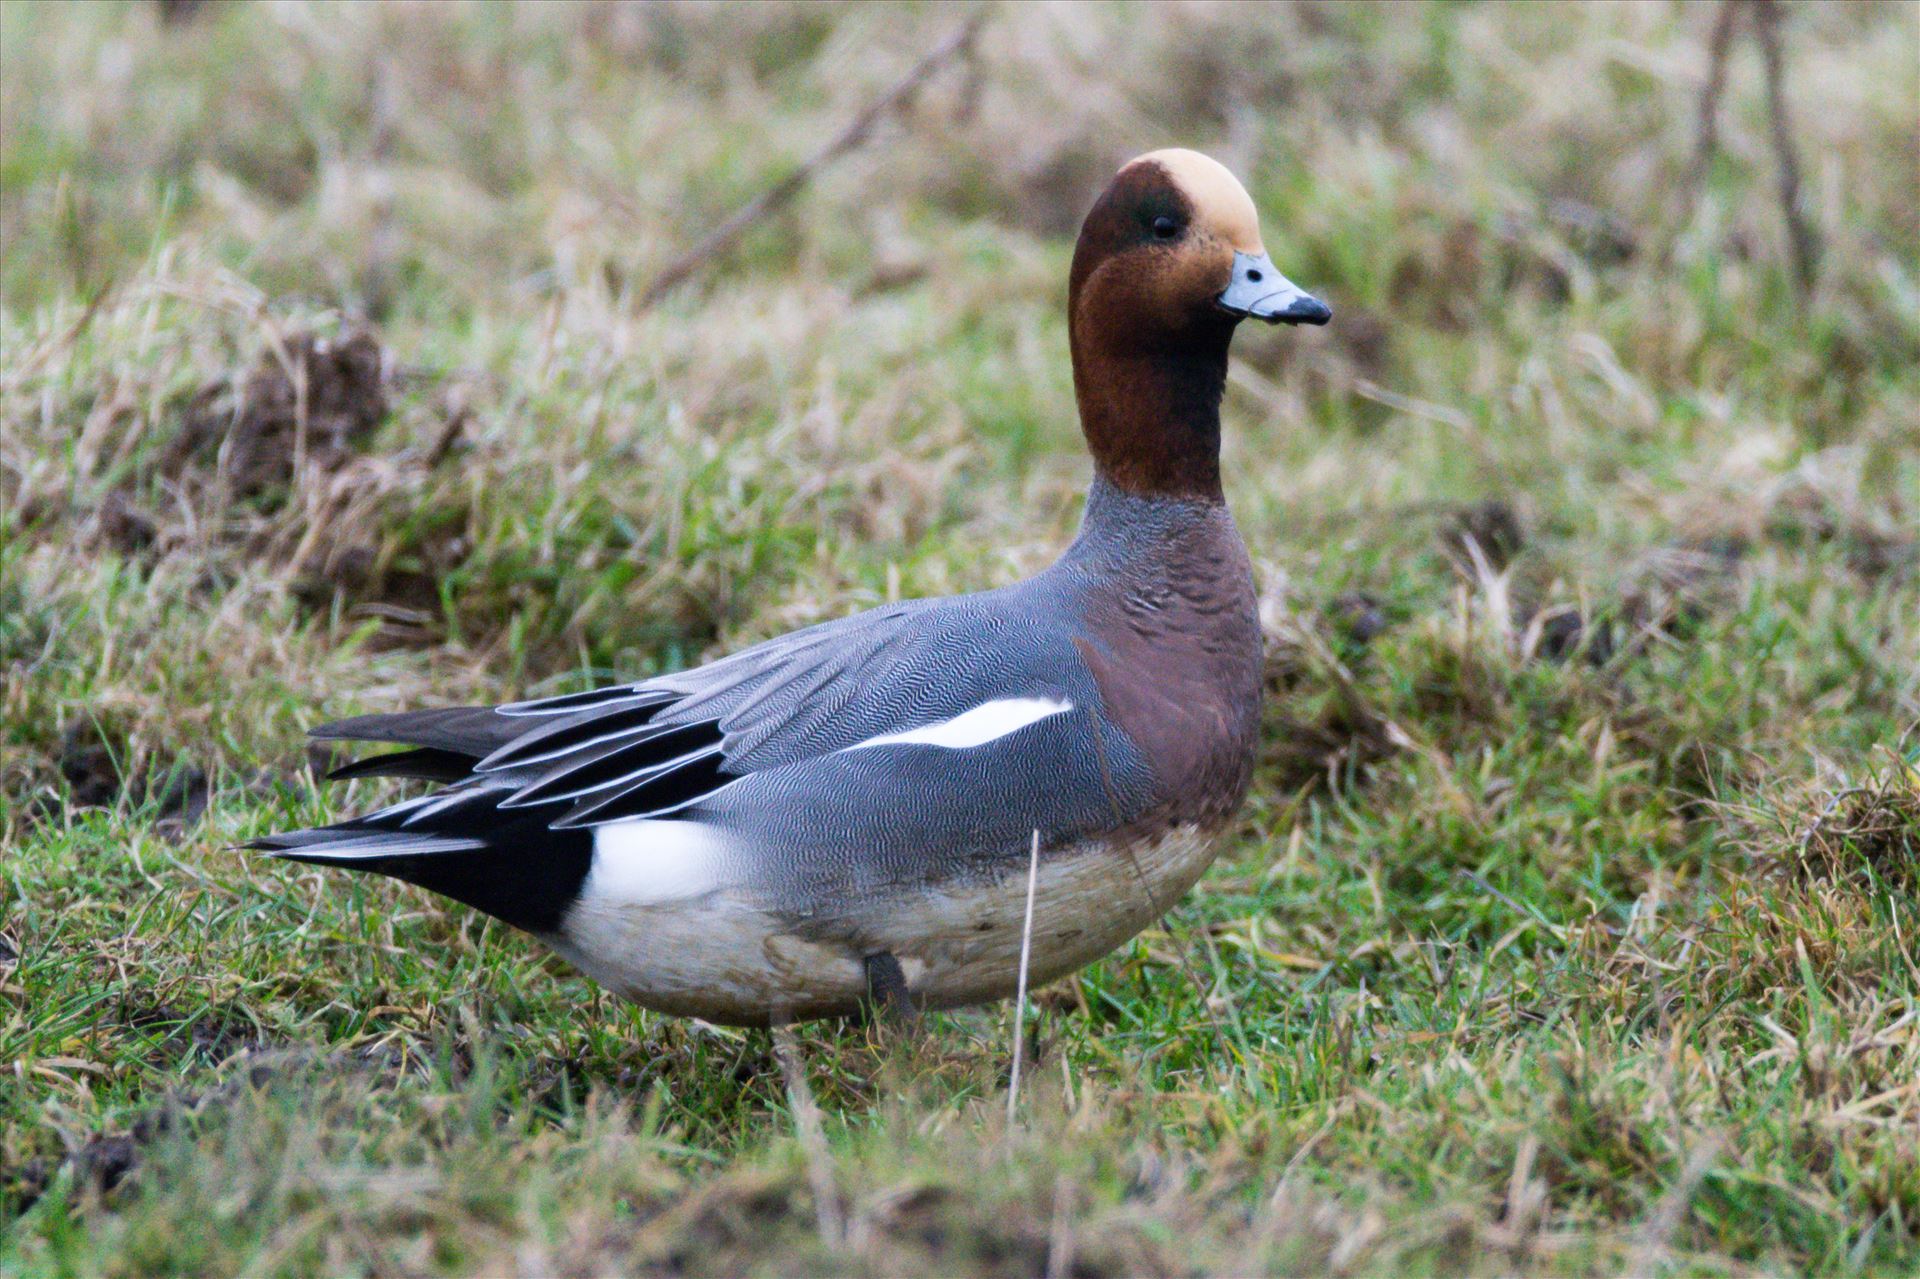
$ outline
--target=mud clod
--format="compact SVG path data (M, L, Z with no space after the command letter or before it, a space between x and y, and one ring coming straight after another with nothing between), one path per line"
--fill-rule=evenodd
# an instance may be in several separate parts
M265 1088L279 1080L300 1075L357 1073L372 1077L377 1084L397 1080L406 1068L403 1055L392 1049L368 1048L324 1054L303 1050L261 1051L250 1045L242 1049L220 1083L204 1091L170 1092L123 1132L97 1135L63 1156L35 1158L14 1169L0 1169L0 1206L16 1214L29 1210L65 1169L71 1168L82 1182L100 1193L110 1192L140 1168L145 1148L180 1125L236 1103L245 1091ZM147 1012L150 1017L172 1011L161 1005ZM192 1034L200 1034L199 1023L194 1022Z
M68 806L74 809L114 807L124 801L134 804L152 804L155 824L169 837L178 838L202 818L211 799L212 781L204 770L181 763L159 772L140 765L132 743L117 738L91 719L72 724L63 736L54 764L68 791Z
M1619 265L1632 261L1639 253L1639 241L1631 226L1617 214L1572 198L1562 197L1550 201L1545 212L1545 221L1563 236L1570 247L1590 264L1603 267Z
M1505 569L1525 547L1527 539L1522 519L1508 502L1496 497L1459 509L1444 524L1440 531L1441 544L1459 570L1470 578L1477 576L1476 554L1496 573Z
M1328 606L1328 618L1339 634L1353 643L1364 646L1387 630L1389 622L1378 600L1366 591L1348 591L1336 596Z
M1828 878L1862 877L1869 869L1882 880L1908 890L1920 884L1920 785L1908 764L1905 777L1895 770L1869 784L1837 793L1809 823L1799 842L1799 869L1807 875Z
M159 525L151 515L135 506L124 492L115 488L106 494L94 515L89 535L92 541L127 555L139 555L152 550L159 538Z
M1538 621L1540 635L1537 651L1541 657L1553 662L1563 662L1579 657L1595 668L1606 665L1617 652L1613 619L1604 615L1591 617L1584 615L1576 608L1566 607L1549 610Z
M106 740L99 727L91 721L82 721L71 726L64 735L56 762L60 775L68 786L71 806L81 808L109 806L119 798L123 788L121 768L114 749Z
M124 1017L126 1024L153 1036L153 1050L155 1057L170 1064L188 1057L195 1057L210 1063L222 1062L243 1051L260 1053L266 1045L251 1022L213 1012L193 1017L166 1003L132 1008Z
M163 472L178 474L190 464L212 462L236 496L253 498L289 483L299 462L329 471L339 469L388 414L386 354L370 333L357 332L334 340L303 332L289 337L280 349L268 349L237 387L217 381L202 388L188 405L186 425L161 465Z

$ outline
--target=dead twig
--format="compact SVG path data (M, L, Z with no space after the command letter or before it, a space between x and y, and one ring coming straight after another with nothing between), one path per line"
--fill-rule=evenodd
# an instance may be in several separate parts
M63 331L46 335L17 362L14 368L0 371L0 390L10 391L39 373L48 358L71 347L90 326L113 291L116 281L109 275L93 292L75 322Z
M426 454L423 467L431 472L443 462L460 439L471 417L470 406L462 399L453 405L440 432Z
M798 1044L790 1025L774 1025L772 1032L775 1056L783 1076L815 1203L817 1226L822 1241L829 1249L838 1250L846 1238L844 1216L831 1165L831 1159L818 1107L808 1083Z
M1722 0L1709 43L1709 65L1708 78L1700 97L1696 146L1686 185L1689 218L1713 153L1718 149L1718 123L1720 104L1727 78L1730 49L1742 0Z
M372 126L368 150L373 195L370 204L371 227L367 237L361 275L362 303L367 318L378 325L390 317L396 289L399 242L393 174L395 145L400 108L393 60L383 57L374 64L370 108Z
M1799 167L1788 118L1784 85L1784 54L1779 30L1779 0L1754 0L1755 34L1761 48L1769 105L1770 127L1776 157L1778 190L1796 272L1804 289L1812 290L1816 279L1820 249L1818 237L1807 218L1801 201Z
M1070 1178L1064 1172L1056 1177L1047 1252L1043 1274L1044 1279L1058 1279L1071 1273L1074 1249L1073 1220L1074 1186Z
M1682 1167L1647 1217L1640 1231L1629 1273L1651 1274L1660 1269L1673 1236L1684 1222L1700 1187L1726 1143L1721 1134L1705 1134L1689 1151Z
M1040 844L1040 831L1033 830L1021 948L1018 967L1016 1007L1014 1016L1012 1059L1007 1107L1009 1124L1014 1122L1023 1061L1024 1030L1034 905Z
M1771 143L1775 155L1778 190L1794 271L1803 289L1811 290L1816 282L1821 251L1820 237L1806 216L1801 197L1799 160L1793 143L1785 92L1785 73L1779 0L1722 0L1709 41L1708 77L1701 91L1695 151L1683 187L1683 221L1690 221L1696 213L1712 157L1719 148L1719 119L1739 13L1751 10L1753 35L1761 51L1768 102Z
M726 252L748 228L792 199L825 164L862 142L887 112L912 95L936 70L972 46L988 12L984 8L977 11L913 65L901 78L876 98L835 135L785 177L734 212L692 248L664 268L641 295L636 309L646 311L710 260Z

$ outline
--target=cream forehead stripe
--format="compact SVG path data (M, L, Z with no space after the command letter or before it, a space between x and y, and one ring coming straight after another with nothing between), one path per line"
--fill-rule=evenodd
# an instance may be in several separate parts
M1147 153L1134 159L1126 167L1144 163L1156 163L1169 173L1194 206L1199 219L1238 251L1256 255L1264 253L1255 206L1239 181L1227 168L1206 155L1188 149L1172 148Z

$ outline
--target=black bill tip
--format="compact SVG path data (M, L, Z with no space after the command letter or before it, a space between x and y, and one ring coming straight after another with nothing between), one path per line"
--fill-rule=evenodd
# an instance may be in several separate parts
M1273 323L1302 324L1321 326L1328 324L1332 317L1331 308L1321 300L1308 294L1299 294L1282 306L1262 317Z

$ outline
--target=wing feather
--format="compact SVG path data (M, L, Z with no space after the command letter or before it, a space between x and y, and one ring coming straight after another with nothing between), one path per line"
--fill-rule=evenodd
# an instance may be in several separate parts
M557 830L656 816L696 804L744 776L831 753L846 746L948 719L987 698L1019 694L1001 656L1009 618L965 598L893 605L784 636L699 668L637 683L510 704L358 717L315 730L321 738L399 742L416 749L345 766L343 776L421 776L453 784L451 790L418 807L407 806L406 825L422 839L439 830L460 839L531 820Z
M446 782L461 780L471 773L474 762L472 756L436 748L419 748L368 757L336 767L327 773L327 780L348 780L361 777L386 777L419 779Z
M325 724L310 731L309 736L319 740L348 740L385 742L436 749L474 758L485 756L522 733L525 726L489 707L457 707L361 716Z
M575 750L588 749L621 737L644 734L659 727L655 722L661 708L672 700L668 695L647 695L630 702L622 701L542 723L523 732L479 761L474 771L486 773L559 759Z
M722 747L718 742L650 770L632 785L603 798L587 797L551 824L556 830L641 818L653 818L695 804L738 777L727 772Z
M573 799L632 782L681 759L696 750L717 749L720 741L717 727L711 720L688 725L656 726L648 736L637 741L621 741L573 752L524 784L500 805L504 808L525 807L535 804Z

